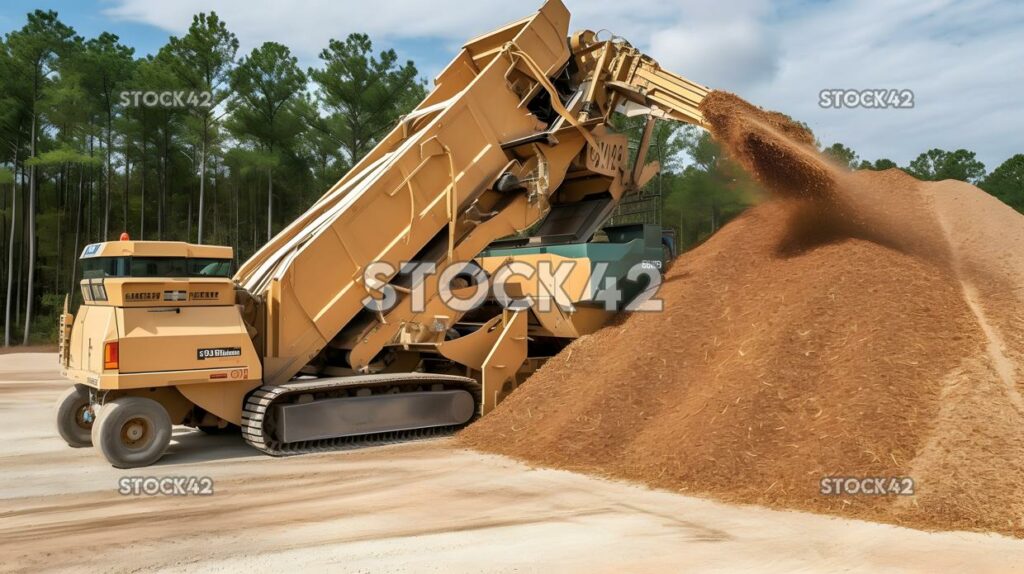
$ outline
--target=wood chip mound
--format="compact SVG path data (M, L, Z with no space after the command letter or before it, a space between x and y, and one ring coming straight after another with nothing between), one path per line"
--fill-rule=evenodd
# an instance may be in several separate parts
M666 307L662 313L635 313L594 334L579 339L543 367L489 415L458 435L461 444L536 464L637 481L658 487L730 501L835 514L930 529L995 531L1024 538L1024 218L977 188L960 182L922 183L897 170L850 173L833 165L812 150L807 132L779 114L764 112L730 94L712 93L705 102L705 113L714 136L777 197L734 220L702 246L680 257L669 269L659 295ZM822 477L911 477L916 490L913 496L823 495Z

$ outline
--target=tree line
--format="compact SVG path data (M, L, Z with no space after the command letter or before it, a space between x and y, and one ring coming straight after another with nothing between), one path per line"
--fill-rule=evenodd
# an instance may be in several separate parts
M655 143L664 146L668 153L676 153L690 161L684 166L674 163L650 185L661 185L663 201L661 211L662 225L676 229L679 246L684 250L702 242L727 222L764 197L764 191L739 166L730 160L706 131L686 126L675 130L669 140ZM1024 213L1024 154L1015 154L990 172L972 151L964 149L953 150L931 149L920 154L907 164L902 166L887 158L868 160L860 158L855 151L840 142L825 146L815 142L822 153L841 165L854 169L884 170L898 168L921 180L934 181L953 179L971 183L999 199L1019 212Z
M412 61L401 62L394 50L375 51L369 38L361 33L333 40L319 53L318 66L303 70L287 46L269 41L242 55L236 36L215 13L196 15L186 34L171 37L154 55L138 56L113 33L83 39L52 10L28 13L25 25L0 39L0 245L8 263L0 268L0 284L4 289L4 343L52 340L65 293L77 295L77 257L85 244L116 239L124 231L134 239L174 240L231 245L240 261L303 211L358 160L407 112L426 95L425 85Z
M879 170L898 168L923 181L939 181L949 179L964 181L976 185L1020 212L1024 213L1024 154L1015 154L991 171L987 173L985 164L977 159L975 152L964 149L959 149L951 151L934 148L920 154L907 165L901 166L889 159L883 158L872 161L861 159L856 152L841 143L835 143L823 149L824 153L839 163L854 169L866 169Z
M360 33L327 43L314 67L303 69L287 46L270 41L240 54L238 39L215 13L196 15L185 35L172 37L153 55L138 56L113 33L85 40L51 10L28 13L25 25L0 39L0 249L8 260L0 268L0 286L4 291L4 344L52 341L65 295L77 296L78 257L85 244L116 239L124 231L134 239L185 241L233 246L237 264L301 213L377 143L388 130L426 95L426 87L413 61L402 62L393 50L375 51L369 37ZM764 195L758 187L703 130L659 121L647 159L661 161L664 171L644 191L657 193L661 224L675 229L682 249L699 243ZM970 151L929 150L902 169L922 179L961 179L975 184L1024 212L1024 155L1015 155L989 174ZM890 160L865 161L839 142L822 150L839 162L859 170L898 167ZM642 120L621 118L616 126L638 140Z

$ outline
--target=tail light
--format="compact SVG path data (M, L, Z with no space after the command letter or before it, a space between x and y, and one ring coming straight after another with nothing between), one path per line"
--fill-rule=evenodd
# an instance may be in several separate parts
M104 344L104 369L119 369L119 341L111 341Z

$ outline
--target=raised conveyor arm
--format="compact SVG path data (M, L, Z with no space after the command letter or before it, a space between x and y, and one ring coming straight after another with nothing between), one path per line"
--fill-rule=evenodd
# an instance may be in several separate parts
M521 102L521 95L514 90L526 88L526 78L514 85L514 64L509 53L500 48L511 40L550 74L564 65L570 55L565 40L569 14L559 2L550 2L531 17L469 43L441 75L433 93L344 178L304 214L245 263L235 277L241 286L262 299L262 338L265 382L278 384L291 378L359 314L368 291L362 280L366 265L381 260L395 265L414 258L504 172L518 169L501 147L504 142L528 136L546 128ZM525 227L533 221L517 222Z
M708 89L661 69L657 63L620 39L599 41L592 32L580 32L567 41L569 13L559 0L549 0L535 15L468 42L437 79L435 90L364 158L306 212L264 246L240 268L235 280L260 302L255 324L267 384L280 384L292 378L329 345L347 352L350 367L364 372L383 347L396 344L443 344L445 331L459 319L438 301L436 279L426 279L426 310L413 310L407 295L389 313L366 314L362 301L375 291L363 279L368 265L381 260L397 268L405 261L425 260L437 263L471 260L493 240L530 228L556 207L562 211L585 203L595 216L580 225L592 225L624 194L641 183L637 173L627 174L626 139L605 126L614 110L697 124L702 122L698 106ZM498 178L506 175L523 184L514 189L496 189ZM595 196L607 199L602 210L592 208Z

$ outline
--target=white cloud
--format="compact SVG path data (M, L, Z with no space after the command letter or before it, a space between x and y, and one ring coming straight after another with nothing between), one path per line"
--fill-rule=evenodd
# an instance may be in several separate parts
M904 164L929 147L974 149L991 170L1013 153L1024 153L1024 115L1016 92L1024 83L1024 37L1020 32L1024 23L1024 6L1016 2L924 0L841 0L808 8L779 21L776 27L782 48L780 73L771 81L742 94L756 103L785 112L810 123L824 144L841 141L868 158L887 157ZM915 91L914 110L825 110L817 107L817 93L824 88L905 88Z
M268 40L283 42L301 56L312 57L324 47L330 38L342 38L352 32L363 32L380 39L413 38L467 38L480 32L523 16L523 9L512 4L495 2L461 2L454 0L438 0L427 2L416 0L356 1L302 0L180 0L173 2L146 0L115 0L105 13L113 18L146 23L179 35L186 31L194 13L215 11L227 22L231 30L237 34L243 47L251 47Z
M609 29L650 53L667 67L703 84L738 92L757 104L781 110L809 123L825 144L842 141L869 159L886 156L904 164L928 147L963 147L977 151L990 170L1012 153L1024 153L1024 117L1018 92L1024 84L1024 3L1006 0L841 0L776 3L758 0L589 0L566 0L574 14L571 28ZM328 41L358 30L420 62L430 76L446 62L427 61L402 47L433 45L431 58L436 61L438 52L453 51L462 41L528 14L540 3L502 0L381 0L376 1L280 0L112 0L106 13L113 18L151 24L176 34L185 32L195 12L216 10L238 35L244 51L270 39L290 46L304 63L311 64ZM910 88L917 94L915 110L823 110L817 106L819 90L826 88Z
M704 84L741 93L752 87L773 80L779 68L779 48L777 39L764 27L752 20L739 19L730 22L710 23L703 26L693 25L679 26L658 31L650 36L650 51L666 69L683 71L684 75Z

